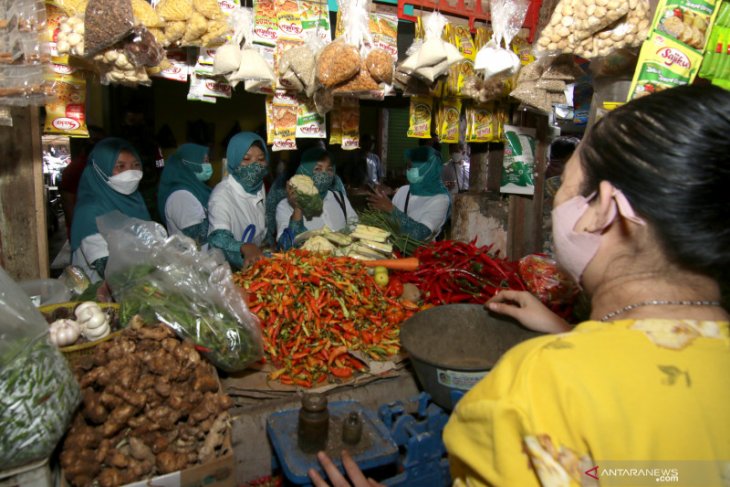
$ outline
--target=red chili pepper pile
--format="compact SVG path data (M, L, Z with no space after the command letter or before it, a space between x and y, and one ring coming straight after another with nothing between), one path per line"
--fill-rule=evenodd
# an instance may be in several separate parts
M420 262L419 269L414 272L405 272L397 274L404 283L413 283L420 289L426 302L436 305L458 303L484 303L502 289L526 290L517 270L517 264L490 254L493 245L477 247L474 241L467 243L455 241L440 241L430 243L419 248L414 255Z
M355 371L365 370L367 366L347 352L360 351L378 361L397 353L399 349L399 324L417 311L417 306L398 302L393 298L385 295L368 274L366 268L353 259L329 257L300 250L293 250L260 261L245 271L234 275L234 281L248 293L249 307L261 319L266 357L278 368L269 378L283 383L309 387L324 382L331 376L345 379L351 377Z

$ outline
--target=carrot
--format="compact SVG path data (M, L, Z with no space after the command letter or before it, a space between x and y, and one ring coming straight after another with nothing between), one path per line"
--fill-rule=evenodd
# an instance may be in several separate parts
M409 257L410 258L393 259L361 261L365 266L370 267L382 266L392 270L408 271L408 272L417 270L419 266L419 260L414 257Z

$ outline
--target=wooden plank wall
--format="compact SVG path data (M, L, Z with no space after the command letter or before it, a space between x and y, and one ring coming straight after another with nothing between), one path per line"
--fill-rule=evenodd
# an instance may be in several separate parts
M35 108L12 108L13 127L0 126L0 265L16 280L48 278L49 270L48 243L46 225L46 210L43 180L39 110Z

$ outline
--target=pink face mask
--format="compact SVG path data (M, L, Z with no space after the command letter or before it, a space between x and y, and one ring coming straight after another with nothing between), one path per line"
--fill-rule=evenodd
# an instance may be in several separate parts
M616 203L611 206L611 212L605 225L594 232L578 232L574 230L576 224L588 209L590 201L595 197L596 193L593 193L587 197L581 196L574 197L555 207L552 212L552 224L556 258L559 264L580 284L581 278L590 261L594 258L600 247L603 231L610 226L616 217L617 211L628 220L641 225L645 225L644 221L636 215L625 195L619 190L614 190L613 197Z

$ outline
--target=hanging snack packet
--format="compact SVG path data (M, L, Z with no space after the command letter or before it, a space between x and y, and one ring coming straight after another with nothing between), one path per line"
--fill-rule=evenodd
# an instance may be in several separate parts
M433 97L413 96L410 101L409 126L407 136L413 138L431 138L431 122L433 114Z
M273 124L273 142L272 151L296 150L296 141L298 102L297 98L286 94L285 92L277 91L272 102L271 116Z
M437 134L441 143L458 143L460 138L459 136L461 108L461 101L457 98L443 98L439 106Z
M504 129L505 133L505 143L501 187L499 192L524 195L533 195L535 190L534 183L536 137L536 129L505 125Z
M297 122L296 135L297 138L326 138L326 121L325 116L319 114L316 109L314 102L303 97L299 97L299 101Z
M55 96L53 100L46 104L46 115L44 133L63 135L74 137L89 137L86 121L85 107L86 89L86 81L80 71L61 64L53 64L52 71L45 76L51 85Z
M342 98L337 98L333 100L334 105L330 113L330 132L329 145L342 145L342 121L341 102Z
M674 87L692 83L698 72L702 60L702 56L689 47L655 32L643 45L640 54L639 59L630 90L628 100L649 95L655 92Z
M705 49L708 31L714 20L720 3L720 0L661 0L657 8L652 28L656 32L681 42L701 52Z
M275 0L257 0L254 4L254 19L253 42L260 45L275 46L278 38L278 26Z
M359 148L360 133L359 135L360 113L359 99L350 97L342 99L341 112L342 142L342 150L354 150Z
M102 51L113 46L131 33L135 25L135 20L130 0L89 0L85 11L84 22L84 56L92 57Z

